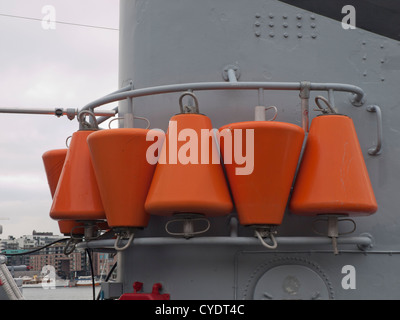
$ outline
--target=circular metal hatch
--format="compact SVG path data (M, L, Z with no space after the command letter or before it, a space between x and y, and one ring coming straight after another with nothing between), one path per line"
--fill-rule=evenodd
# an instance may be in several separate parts
M253 273L248 281L244 295L244 299L265 300L306 300L333 299L334 295L332 286L327 276L320 267L315 263L306 259L298 257L288 257L274 259L259 266Z

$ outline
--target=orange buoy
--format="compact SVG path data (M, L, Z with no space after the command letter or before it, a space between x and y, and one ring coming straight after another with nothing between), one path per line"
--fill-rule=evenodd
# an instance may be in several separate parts
M144 205L149 187L152 179L156 163L150 164L146 157L147 150L153 142L155 130L151 130L135 128L121 128L117 129L104 130L95 132L89 135L87 139L98 184L107 219L109 226L113 228L130 227L146 227L149 219L149 215L145 210Z
M88 135L94 132L94 130L79 130L73 134L70 145L54 196L50 214L51 218L58 220L105 220L106 218L95 176L89 150L86 139Z
M44 164L46 174L52 199L54 196L59 179L65 160L68 150L69 149L56 149L54 150L50 150L46 152L42 155L42 159Z
M43 161L48 182L51 195L52 199L55 193L61 172L64 164L68 149L57 149L53 150L50 150L44 153L42 156ZM65 235L84 235L84 224L71 220L65 220L63 221L58 221L59 228L61 233Z
M220 137L220 147L227 175L238 215L239 221L242 225L260 225L275 226L281 224L284 214L300 154L304 137L304 130L295 124L262 120L264 121L251 121L228 124L219 129ZM246 153L246 163L242 158Z
M72 236L80 235L80 236L84 235L84 223L80 223L73 220L60 220L62 221L58 221L59 228L61 233L66 236L69 236L74 235Z
M198 105L196 111L192 113L185 113L181 103L181 113L174 116L170 119L169 126L150 188L146 199L145 208L149 213L154 215L169 216L180 213L200 214L207 217L226 215L232 211L233 206L228 187L219 158L217 145L213 133L211 121L207 116L198 113ZM184 95L194 95L186 93L181 96L180 104Z
M312 120L303 157L299 169L290 203L290 209L294 214L312 216L324 214L347 215L369 215L377 211L377 204L357 136L352 119L348 116L335 114L324 114L316 117Z

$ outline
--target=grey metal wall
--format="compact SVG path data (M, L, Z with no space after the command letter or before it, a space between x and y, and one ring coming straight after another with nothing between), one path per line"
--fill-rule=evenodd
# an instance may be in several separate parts
M399 223L400 149L399 107L400 93L398 86L400 78L400 43L360 29L344 30L339 22L274 0L201 0L121 0L120 47L120 86L126 85L132 80L136 89L168 84L210 81L225 81L222 76L225 65L237 65L240 69L240 81L285 81L338 82L360 86L366 93L366 103L360 107L352 106L347 93L335 93L335 103L340 112L352 116L379 207L378 212L372 216L356 218L357 228L355 235L367 233L373 236L374 247L366 253L353 246L338 247L342 253L334 257L330 247L284 246L272 252L262 247L225 247L135 246L120 255L120 272L125 291L132 291L131 286L135 280L144 281L148 292L154 282L162 282L166 291L175 299L195 299L290 298L290 283L294 286L310 284L310 288L301 293L303 298L400 298L400 288L397 271L399 265L400 227ZM258 104L258 91L195 92L199 100L200 111L210 117L215 128L233 122L253 120L253 107ZM169 118L179 111L178 104L179 93L161 95L134 99L135 115L149 118L152 128L167 128ZM298 91L264 91L264 104L278 106L278 120L301 125ZM312 219L295 216L287 211L283 223L278 229L279 236L310 236ZM367 150L377 143L376 114L367 112L366 107L373 104L380 106L383 117L383 148L380 155L370 156ZM357 289L343 289L341 282L344 276L341 270L345 265L354 265L357 277ZM164 220L154 217L148 229L143 231L144 236L166 236L163 227ZM211 232L215 235L230 234L225 218L216 220ZM238 235L250 235L246 229L241 228ZM128 104L124 102L120 104L122 115ZM310 118L317 116L318 112L310 111ZM276 283L271 283L269 277L277 278ZM312 98L321 93L312 92Z

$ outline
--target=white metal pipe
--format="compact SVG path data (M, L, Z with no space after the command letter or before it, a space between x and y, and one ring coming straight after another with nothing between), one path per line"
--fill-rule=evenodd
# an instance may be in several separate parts
M235 72L233 69L229 69L227 73L228 73L228 76L229 82L237 82L237 80Z

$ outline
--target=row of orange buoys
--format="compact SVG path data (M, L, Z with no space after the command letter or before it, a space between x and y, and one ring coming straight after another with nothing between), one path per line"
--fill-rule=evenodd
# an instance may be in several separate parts
M134 128L99 130L92 128L83 128L73 134L69 148L49 151L42 155L53 200L50 217L59 221L61 231L66 234L73 230L82 233L82 227L86 221L104 222L102 228L111 228L118 232L126 231L133 234L134 228L145 228L148 224L150 215L173 216L180 213L208 217L226 215L232 212L235 205L240 223L261 230L281 225L301 154L305 133L303 129L293 124L265 120L234 123L224 126L214 136L211 120L198 112L197 98L191 93L184 93L180 99L181 113L172 117L167 133L163 135L160 131ZM346 116L328 113L313 119L289 206L293 213L301 215L312 215L329 214L352 215L371 214L378 209L352 120ZM182 98L190 94L196 101L195 108L182 107ZM156 158L149 159L150 149Z

